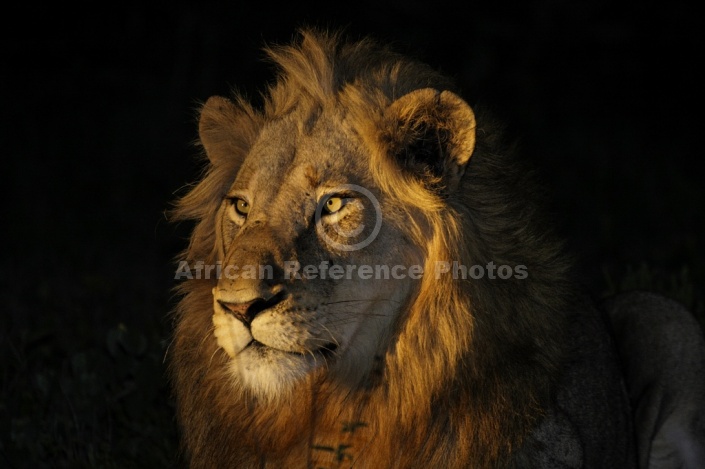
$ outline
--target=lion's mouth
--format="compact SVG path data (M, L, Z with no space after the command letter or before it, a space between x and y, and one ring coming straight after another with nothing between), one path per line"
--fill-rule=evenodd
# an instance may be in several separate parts
M269 346L253 338L247 346L246 346L244 350L249 349L265 351L266 349L274 350L285 353L305 357L307 356L320 357L326 360L333 358L338 347L338 344L332 342L314 350L304 352L283 350Z
M280 310L284 308L283 303L287 300L287 296L283 291L267 300L257 299L248 303L229 303L221 300L217 300L222 312L233 317L244 325L250 333L250 342L240 350L243 352L247 350L257 352L263 355L272 352L311 358L315 360L321 358L327 363L330 359L334 358L339 347L339 344L333 341L325 343L320 347L313 349L307 349L303 348L295 350L269 345L267 339L263 342L253 337L252 324L258 316L276 308Z

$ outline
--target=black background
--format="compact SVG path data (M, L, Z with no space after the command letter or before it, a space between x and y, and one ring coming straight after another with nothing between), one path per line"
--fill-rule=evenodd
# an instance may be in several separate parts
M0 415L9 421L14 436L3 437L5 454L16 441L17 419L37 413L28 407L42 400L15 398L34 389L39 373L60 381L61 372L49 373L51 367L67 368L81 351L110 345L111 330L141 331L143 337L168 346L168 311L173 305L174 257L185 245L190 226L171 224L164 216L176 197L201 174L195 142L197 105L213 94L228 95L233 86L254 97L274 75L271 66L263 60L261 45L291 41L298 26L345 27L351 38L372 35L456 78L468 103L488 108L507 125L507 138L518 143L521 154L538 170L551 196L556 222L578 257L587 288L597 295L630 285L624 278L684 294L695 309L701 306L705 276L702 132L704 24L694 2L677 0L652 6L644 2L609 1L443 2L365 0L351 3L265 5L237 2L107 3L86 8L28 3L4 11L0 63L3 209L2 228L4 251L0 273L2 314L3 391L8 397Z

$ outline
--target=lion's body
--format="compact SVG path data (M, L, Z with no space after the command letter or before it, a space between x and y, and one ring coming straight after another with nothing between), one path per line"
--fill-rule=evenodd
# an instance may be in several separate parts
M495 130L480 120L475 130L474 114L443 77L425 67L366 42L342 46L335 37L307 32L301 45L269 51L281 70L278 82L270 88L262 111L239 99L211 98L201 112L200 136L211 165L205 179L180 201L178 217L198 219L186 260L231 268L241 274L184 281L172 355L172 367L187 458L193 466L222 467L530 467L630 467L634 462L629 404L614 346L601 314L573 295L562 251L538 213L532 180L497 143ZM362 266L402 266L405 276L368 279L355 269ZM454 261L463 266L486 266L484 278L454 278ZM291 277L292 260L302 266L318 266L316 277ZM248 266L269 266L269 275L242 275ZM331 266L351 269L352 274L334 279ZM409 266L420 266L424 275L412 275ZM490 274L489 264L510 268Z

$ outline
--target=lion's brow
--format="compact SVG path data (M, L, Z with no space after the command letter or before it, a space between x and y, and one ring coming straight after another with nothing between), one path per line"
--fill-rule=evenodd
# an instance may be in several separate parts
M311 188L315 188L320 185L321 178L319 173L317 169L310 165L308 165L304 171L304 175L307 181Z

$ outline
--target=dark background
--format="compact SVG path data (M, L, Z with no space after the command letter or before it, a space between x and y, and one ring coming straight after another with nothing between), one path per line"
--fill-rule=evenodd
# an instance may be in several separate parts
M0 62L0 111L3 257L0 272L0 467L169 467L175 460L175 430L162 359L170 341L168 312L173 305L174 257L185 245L190 226L170 224L164 213L186 185L196 180L201 169L195 146L197 105L213 94L227 95L233 86L254 97L274 75L259 49L265 43L289 42L298 26L345 27L352 38L370 34L456 78L470 104L486 107L507 124L507 138L518 143L521 154L538 170L552 200L557 225L578 257L586 288L596 296L632 288L653 288L683 301L702 318L705 283L702 100L705 26L694 2L676 0L653 7L638 1L545 1L461 3L410 0L385 2L365 0L321 6L292 2L282 6L237 2L206 3L94 4L95 10L27 3L4 10Z

